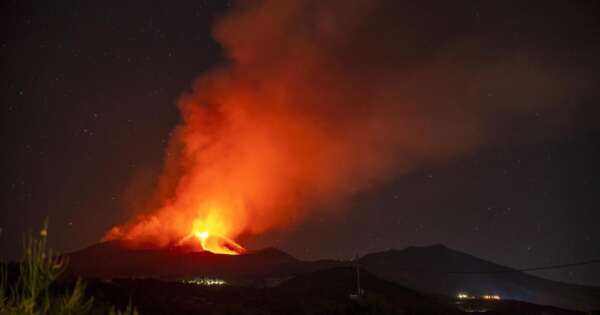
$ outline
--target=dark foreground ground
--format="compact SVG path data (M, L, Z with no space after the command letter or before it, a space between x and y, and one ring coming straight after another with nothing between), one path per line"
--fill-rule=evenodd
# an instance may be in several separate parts
M362 299L351 299L349 294L355 291L354 270L350 268L335 268L302 275L285 281L278 286L269 288L248 288L225 285L221 286L205 286L150 279L127 279L97 280L88 282L88 290L98 303L97 313L102 313L102 305L112 304L123 307L131 302L143 314L305 314L460 314L478 312L489 314L521 314L525 315L544 314L585 314L578 312L514 301L458 301L452 298L427 295L399 286L366 273L362 277L365 294Z
M236 256L184 251L178 248L156 249L132 249L121 243L110 242L97 244L69 255L69 268L50 288L50 295L60 299L78 278L83 278L87 285L85 297L94 297L93 308L89 314L106 314L114 306L122 310L132 304L141 315L162 314L252 314L256 315L281 314L463 314L467 313L545 315L586 314L571 309L587 310L596 309L600 288L575 286L534 277L439 245L419 248L412 247L399 251L389 251L365 255L357 262L325 260L309 262L299 260L277 249L266 249ZM484 300L477 298L457 300L456 292L467 292L473 296L481 296L490 292L501 296L503 300ZM481 272L474 275L460 276L435 271L438 265L455 270L468 270ZM8 264L8 283L11 288L20 272L19 264ZM350 296L357 292L357 269L360 265L360 285L364 293L360 297ZM206 278L220 280L218 284L205 282Z

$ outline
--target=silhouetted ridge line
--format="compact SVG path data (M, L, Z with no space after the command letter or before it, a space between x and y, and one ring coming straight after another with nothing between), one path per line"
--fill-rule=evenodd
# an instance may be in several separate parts
M396 268L396 270L408 271L415 272L436 273L449 274L493 274L508 273L523 272L536 271L547 270L560 269L593 264L600 263L600 259L593 259L584 261L566 264L561 264L545 266L525 268L523 269L509 269L489 271L448 271L430 270L420 269L400 268Z

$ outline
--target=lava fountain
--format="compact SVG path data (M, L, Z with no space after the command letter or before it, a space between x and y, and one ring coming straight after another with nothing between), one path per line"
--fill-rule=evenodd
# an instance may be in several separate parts
M232 235L239 235L235 227L235 216L222 217L223 213L232 213L224 211L212 210L207 211L202 207L195 211L184 208L177 208L178 211L168 205L147 216L140 216L128 224L114 228L106 235L104 239L120 239L127 240L133 245L161 247L167 247L171 246L182 247L196 251L207 251L217 254L237 255L246 252L245 248L233 240Z
M245 249L240 245L234 241L223 235L213 233L211 227L204 224L200 221L196 220L193 225L192 232L182 239L179 243L181 245L197 239L203 251L208 251L217 254L237 255L245 252Z
M183 120L172 133L165 156L164 168L150 202L140 207L143 213L110 231L104 239L124 239L160 247L193 244L196 249L225 254L238 254L245 251L235 240L242 235L254 235L284 229L310 216L326 215L344 208L339 205L353 194L435 161L452 160L479 145L492 145L498 130L504 130L507 115L514 112L519 121L541 110L541 104L564 104L580 86L579 81L571 86L548 78L573 77L542 65L523 63L536 58L522 58L523 47L515 48L515 56L481 54L481 45L464 45L464 40L448 44L448 29L423 22L397 1L295 1L263 0L259 1L240 1L218 20L213 30L214 39L222 46L228 62L203 73L177 102ZM512 102L489 102L490 91L496 91L494 100L508 99ZM474 42L485 41L489 36L483 32ZM419 36L408 35L419 24ZM553 92L541 100L541 90ZM446 12L439 11L440 17L446 18ZM488 47L497 47L494 39ZM480 56L475 64L472 56Z
M308 10L295 2L267 0L233 9L216 23L213 34L230 59L226 66L213 69L198 77L189 92L183 94L177 102L183 119L172 133L153 205L143 209L144 213L111 230L104 239L125 239L161 247L195 243L197 249L224 254L240 254L245 249L233 240L243 235L255 235L288 227L308 217L337 210L335 203L346 199L357 191L379 183L399 172L404 172L420 161L449 156L461 151L471 143L472 127L452 108L421 104L398 90L403 85L398 73L402 73L404 63L398 63L398 68L390 68L387 57L372 54L368 38L356 39L363 24L357 17L369 18L370 1L350 6L344 0L332 6L327 2L314 1ZM401 50L394 39L384 51L394 55ZM384 22L375 34L387 31ZM300 20L316 26L306 28ZM339 58L347 52L353 52L345 58Z

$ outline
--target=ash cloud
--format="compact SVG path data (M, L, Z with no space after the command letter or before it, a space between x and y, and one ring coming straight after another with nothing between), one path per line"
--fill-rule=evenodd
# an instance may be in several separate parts
M271 1L240 2L216 23L213 36L225 48L228 63L202 75L178 101L184 121L176 129L169 148L157 195L159 206L111 232L108 237L153 240L164 246L188 234L195 219L218 225L221 233L233 238L243 233L262 233L298 222L324 204L342 200L357 191L410 171L423 163L433 163L456 157L485 145L498 145L507 141L534 141L537 137L565 133L579 123L579 106L595 93L591 85L593 72L587 64L594 54L589 51L572 52L572 48L585 45L567 30L553 30L553 22L583 8L538 7L466 2L470 10L434 1L408 3L395 1ZM591 18L574 21L573 32L584 31L587 23L594 23ZM547 118L541 123L535 118L541 115Z

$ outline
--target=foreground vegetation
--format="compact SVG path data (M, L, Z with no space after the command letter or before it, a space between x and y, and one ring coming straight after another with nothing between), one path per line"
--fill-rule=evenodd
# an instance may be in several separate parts
M55 285L60 276L65 272L68 262L66 257L57 254L47 247L47 239L48 231L46 222L37 237L30 233L24 238L24 252L22 261L18 265L18 275L11 277L8 272L9 266L4 261L0 265L0 315L48 315L63 314L67 315L90 314L98 314L98 308L94 309L94 298L86 296L85 284L81 279L77 279L71 288L57 288ZM137 310L130 305L123 311L103 305L98 306L108 309L101 313L113 315L138 315Z

